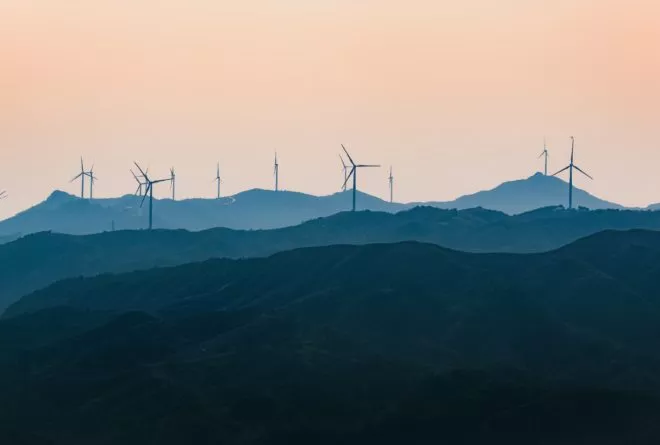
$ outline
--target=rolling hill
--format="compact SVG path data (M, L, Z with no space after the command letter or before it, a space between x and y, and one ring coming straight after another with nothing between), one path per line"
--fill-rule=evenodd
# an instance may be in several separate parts
M260 257L295 248L343 244L387 243L405 241L421 241L468 252L536 252L552 250L581 238L606 229L660 229L660 212L603 210L599 211L567 211L560 208L548 208L514 216L482 209L473 209L461 211L419 207L395 214L376 212L346 212L287 228L261 231L238 231L227 229L215 229L199 232L189 232L181 230L120 231L81 236L46 233L33 234L0 247L0 311L24 295L66 277L89 276L109 272L125 272L159 266L171 266L214 258Z
M276 192L256 189L240 193L234 196L220 199L154 200L154 228L166 229L203 230L218 227L249 230L280 228L299 224L307 220L330 215L349 209L351 204L350 192L319 197L300 193L284 191ZM140 208L141 197L130 195L119 198L87 200L57 190L45 201L0 223L0 235L28 234L44 231L51 231L70 234L91 234L112 230L113 224L117 230L133 230L146 228L148 224L148 207ZM359 193L358 204L360 209L379 211L398 211L406 207L399 204L391 204L366 194Z
M265 259L219 260L133 273L66 280L26 297L12 307L0 324L0 436L21 443L80 444L209 443L242 444L394 444L398 443L499 444L654 444L660 439L657 421L660 411L660 301L657 297L657 270L660 263L660 232L602 232L560 249L542 254L469 254L420 243L322 247L284 252Z
M249 190L230 197L220 199L154 200L154 227L164 229L203 230L216 227L251 230L281 228L299 224L308 220L329 216L351 208L351 191L325 196L316 196L286 191ZM132 195L119 198L86 200L62 192L56 191L45 201L0 223L0 238L44 231L52 231L70 234L89 234L112 230L113 226L120 230L144 229L147 225L148 211L139 207L140 199ZM556 206L566 204L568 185L560 179L537 174L529 178L505 183L493 189L462 197L449 202L411 203L390 203L364 193L358 193L358 210L396 212L420 206L430 206L448 209L466 209L479 207L511 214L517 214L548 206ZM619 205L601 200L578 189L574 189L575 205L595 209L620 209Z
M568 195L568 184L559 178L537 173L529 178L506 182L492 189L460 197L453 201L447 202L427 203L442 208L450 208L463 209L479 207L501 211L508 214L517 214L548 206L567 205ZM578 188L574 188L574 205L591 209L623 209L620 205L600 199Z

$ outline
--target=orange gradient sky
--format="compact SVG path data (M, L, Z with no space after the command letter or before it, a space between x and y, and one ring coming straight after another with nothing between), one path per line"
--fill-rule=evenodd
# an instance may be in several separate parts
M569 156L569 135L577 136L576 162L596 178L592 183L580 178L577 185L604 198L632 206L660 202L660 2L656 0L407 0L244 0L237 2L202 0L2 0L0 6L0 186L11 194L0 206L2 218L45 198L55 187L77 194L79 187L67 181L76 174L79 155L97 166L97 196L114 196L135 190L128 170L135 159L150 167L155 176L165 176L170 166L177 167L179 197L212 196L216 160L221 162L227 194L255 187L272 188L272 156L277 149L281 163L281 186L316 194L330 194L341 188L340 143L346 144L358 161L395 166L397 200L445 200L531 174L543 167L539 155L544 134L548 137L551 170L565 166ZM387 168L362 173L359 188L382 197L387 196ZM156 195L168 195L165 186Z

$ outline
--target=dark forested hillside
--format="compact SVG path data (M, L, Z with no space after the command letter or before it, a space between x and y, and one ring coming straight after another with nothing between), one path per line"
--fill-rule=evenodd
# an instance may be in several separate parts
M469 254L420 243L326 247L295 250L260 259L218 260L141 272L65 280L26 297L10 308L0 324L0 399L1 434L19 443L86 444L204 443L259 444L345 443L554 444L654 444L660 439L657 421L660 415L660 301L657 294L660 232L602 232L555 251L537 254Z

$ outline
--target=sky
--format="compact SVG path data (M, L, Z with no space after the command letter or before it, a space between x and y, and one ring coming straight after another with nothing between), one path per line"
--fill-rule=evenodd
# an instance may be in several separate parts
M94 195L108 197L133 192L135 183L128 171L134 160L149 168L155 177L167 176L171 165L176 168L179 197L213 196L216 163L220 161L225 193L232 194L250 188L273 188L273 154L279 152L281 187L320 195L338 192L344 179L338 155L343 142L357 162L382 164L384 168L361 172L358 188L379 197L388 197L388 167L393 165L397 201L447 200L541 171L540 153L547 137L551 170L558 170L568 162L571 135L576 136L576 163L596 180L577 179L575 184L603 198L636 207L660 201L660 5L657 0L398 0L66 0L0 0L0 190L7 190L10 198L0 202L0 217L6 217L46 198L55 188L78 194L80 185L68 182L78 171L81 154L99 178ZM155 192L158 197L169 194L166 185Z

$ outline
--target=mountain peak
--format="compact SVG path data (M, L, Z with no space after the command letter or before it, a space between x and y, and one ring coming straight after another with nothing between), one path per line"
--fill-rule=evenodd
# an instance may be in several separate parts
M72 195L66 192L59 190L54 190L49 196L46 200L46 202L55 203L66 201L71 199L75 199L75 196Z
M545 207L553 207L567 204L568 198L568 184L560 178L544 175L540 171L527 178L509 181L503 183L490 190L486 190L469 195L465 195L450 203L445 203L445 206L454 206L459 209L463 209L475 207L481 207L499 210L509 214L518 214ZM574 205L586 207L592 209L621 208L621 206L598 198L574 186L573 191Z

